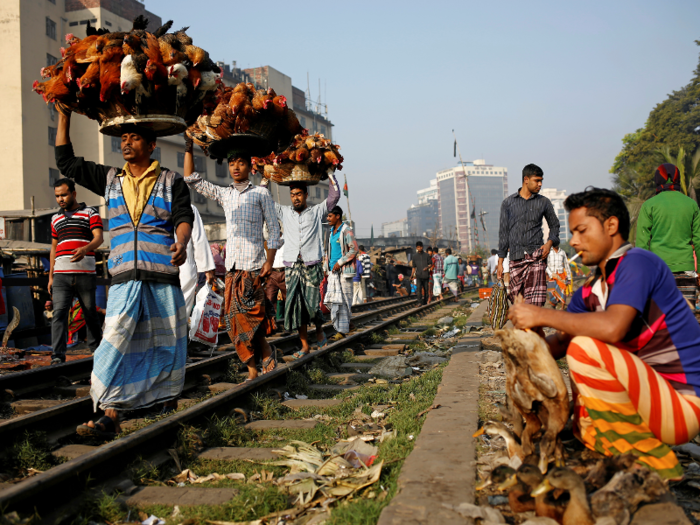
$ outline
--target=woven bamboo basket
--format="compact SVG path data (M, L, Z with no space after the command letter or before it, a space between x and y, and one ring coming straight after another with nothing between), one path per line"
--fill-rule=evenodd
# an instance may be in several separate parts
M284 186L288 186L293 182L303 182L310 186L318 184L322 178L322 173L312 174L309 170L308 166L304 164L297 164L285 163L277 166L265 166L265 176L280 185Z
M152 114L150 115L122 115L110 118L107 118L100 123L100 132L106 135L113 136L121 136L124 125L136 125L149 128L159 137L179 134L183 132L187 127L185 120L179 116Z

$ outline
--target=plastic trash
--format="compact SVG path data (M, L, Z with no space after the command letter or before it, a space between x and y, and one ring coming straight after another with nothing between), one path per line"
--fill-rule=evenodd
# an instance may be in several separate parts
M196 302L193 310L191 319L190 340L197 341L209 346L216 346L218 339L218 333L219 321L223 298L214 292L208 283L196 294Z

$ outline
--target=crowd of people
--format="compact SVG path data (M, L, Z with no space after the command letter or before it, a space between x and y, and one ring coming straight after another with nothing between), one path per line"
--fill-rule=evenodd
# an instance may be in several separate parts
M104 435L118 433L123 412L160 405L162 414L176 409L185 378L188 320L198 286L224 280L221 321L252 380L277 368L277 350L266 340L276 329L298 333L302 347L293 356L298 359L330 343L323 329L325 309L335 328L334 342L352 332L351 306L368 301L375 290L373 262L343 218L337 181L331 174L328 196L321 204L309 205L307 184L295 181L289 186L291 206L275 203L265 182L257 187L250 181L251 159L247 150L230 150L227 161L232 183L227 187L211 184L195 171L191 142L186 148L183 175L165 169L152 157L156 138L149 129L127 125L121 138L123 168L103 166L75 156L70 140L70 115L60 115L55 149L57 165L64 178L55 183L55 196L62 211L53 217L49 285L52 300L44 315L52 323L53 363L64 363L73 303L81 307L94 360L90 391L95 406L106 414L77 428L78 433ZM515 328L534 330L544 337L544 327L555 331L545 338L555 359L567 358L574 395L575 434L587 446L605 455L633 452L644 465L671 479L683 475L672 446L689 441L700 432L700 326L693 315L697 299L696 246L700 237L700 211L696 202L682 193L678 168L667 163L656 170L657 195L646 202L638 215L635 247L629 242L631 221L623 199L613 191L594 188L569 196L565 203L572 235L569 243L590 271L585 283L572 295L573 268L559 242L560 224L551 202L540 194L544 174L540 167L530 163L522 171L522 186L502 202L498 246L485 261L417 243L407 271L402 274L389 256L383 271L388 294L416 295L420 305L449 296L455 301L463 287L504 282L511 305L507 316ZM95 249L103 243L103 224L96 210L78 201L75 183L105 197L111 242L108 266L112 280L103 324L96 303ZM208 243L198 210L190 203L190 188L219 204L226 214L226 246ZM546 240L541 227L544 219L550 228ZM324 221L331 228L324 238Z

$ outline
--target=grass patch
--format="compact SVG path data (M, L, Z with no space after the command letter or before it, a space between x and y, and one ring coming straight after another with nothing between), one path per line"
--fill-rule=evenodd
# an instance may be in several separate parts
M119 521L123 521L126 517L127 513L117 500L117 496L111 496L103 493L100 497L86 499L81 505L78 513L70 523L73 525L87 525L91 523L100 522L115 523ZM133 515L137 511L132 511Z
M498 420L499 411L496 406L486 401L486 394L489 387L483 384L480 384L479 389L479 394L478 411L479 421L483 423L490 420Z
M2 465L2 470L10 471L20 475L30 469L45 471L61 462L51 454L46 432L25 432L24 436L16 441L5 451L4 458Z
M399 329L396 325L392 325L387 329L387 333L390 335L397 335L401 333Z
M386 339L388 335L386 331L382 331L380 332L375 332L371 333L369 338L371 342L377 344L377 343L381 343Z
M434 336L438 333L437 332L435 328L429 328L422 333L423 336L430 337Z
M313 368L308 371L308 376L310 380L313 384L324 385L331 385L338 384L338 381L333 378L328 377L325 371L319 368Z

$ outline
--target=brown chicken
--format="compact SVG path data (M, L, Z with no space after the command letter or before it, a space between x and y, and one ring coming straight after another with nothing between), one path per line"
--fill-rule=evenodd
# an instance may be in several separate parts
M192 45L185 45L182 50L187 56L194 66L198 66L202 62L207 59L209 59L209 54L203 49L199 47Z

